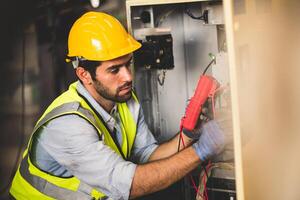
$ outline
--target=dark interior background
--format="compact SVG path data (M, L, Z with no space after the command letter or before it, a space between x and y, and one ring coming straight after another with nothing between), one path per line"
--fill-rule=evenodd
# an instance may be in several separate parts
M65 62L65 56L67 53L67 37L71 26L76 19L85 12L90 10L101 11L112 14L116 17L126 26L125 1L115 0L102 0L99 8L92 8L89 1L75 0L16 0L14 1L2 1L0 5L0 23L1 27L0 36L0 105L0 150L1 154L0 159L0 199L4 200L8 198L8 191L11 180L14 174L23 151L26 145L32 129L37 119L50 102L59 94L66 89L70 83L76 79L71 65ZM166 190L143 198L147 199L183 199L179 196L181 188L181 184L177 183Z

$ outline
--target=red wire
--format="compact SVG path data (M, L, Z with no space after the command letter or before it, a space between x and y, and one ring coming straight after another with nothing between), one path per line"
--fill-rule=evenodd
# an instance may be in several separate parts
M206 178L206 182L204 184L204 188L206 199L207 200L208 200L207 187L206 186L208 179L207 174L205 173ZM211 161L209 161L208 165L206 167L206 172L209 171L210 170L212 166Z
M198 194L202 197L202 199L206 198L204 197L204 193L201 194L201 193ZM200 180L201 177L201 173L199 174L199 180ZM199 181L199 185L201 183L201 181ZM204 178L202 177L202 178ZM198 192L200 192L198 191ZM202 179L201 180L202 180Z
M196 192L196 196L198 194L199 190L195 183L195 181L194 181L192 176L190 174L190 177L193 187Z
M192 185L196 193L196 195L197 195L199 191L198 187L197 187L195 182L192 176L190 174L190 180L191 178ZM180 130L180 138L182 142L184 148L185 148L184 137L183 139L182 131L182 127ZM180 145L179 148L180 150Z
M184 137L183 139L182 131L182 127L180 130L180 138L182 142L184 148L185 148ZM180 151L180 147L179 145L179 149Z
M203 196L204 196L206 200L208 200L208 197L206 184L207 180L205 182L205 179L209 178L207 177L205 171L202 179L202 184L204 185L204 189L203 194L204 192Z

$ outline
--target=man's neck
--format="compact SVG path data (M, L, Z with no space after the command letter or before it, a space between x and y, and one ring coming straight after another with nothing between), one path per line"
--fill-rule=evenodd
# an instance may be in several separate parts
M109 100L105 99L102 97L98 95L98 98L96 95L95 97L92 95L95 100L100 104L107 113L110 113L115 104L115 103Z

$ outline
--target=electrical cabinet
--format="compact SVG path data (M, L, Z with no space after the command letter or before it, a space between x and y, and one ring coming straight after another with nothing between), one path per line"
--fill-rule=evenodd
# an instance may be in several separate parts
M127 20L129 32L138 40L142 43L142 48L134 54L134 61L133 68L135 79L134 85L143 109L146 121L153 134L160 143L170 139L179 132L180 121L184 113L189 100L193 94L200 76L212 59L211 54L215 57L216 61L207 72L216 78L222 86L223 90L216 101L216 118L222 123L228 138L232 138L231 115L231 106L230 97L227 50L223 12L223 2L214 0L206 1L161 0L157 1L135 0L126 0L126 6ZM211 170L211 175L212 179L208 181L207 189L209 194L210 200L217 199L221 199L220 195L229 200L235 199L235 182L233 162L233 145L231 140L224 153L214 158L213 163L225 162L232 167L223 170L221 167L216 167ZM188 177L180 184L177 197L171 196L165 196L164 199L197 199ZM199 170L195 170L192 174L198 183ZM218 185L217 189L214 185ZM226 187L229 185L233 187Z
M239 200L261 200L300 199L299 185L300 181L299 171L300 161L299 156L296 155L300 148L300 128L299 124L300 98L300 85L299 80L300 68L299 51L300 33L299 18L300 1L272 0L248 0L228 1L224 0L224 10L226 26L226 35L229 60L234 134L236 187Z

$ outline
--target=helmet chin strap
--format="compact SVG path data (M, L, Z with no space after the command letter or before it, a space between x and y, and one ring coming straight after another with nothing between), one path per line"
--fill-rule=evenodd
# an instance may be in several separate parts
M71 61L72 61L73 68L76 69L79 65L79 61L82 61L87 60L85 58L77 56L73 57Z
M73 68L76 69L79 65L79 60L77 56L76 55L76 59L72 61Z

